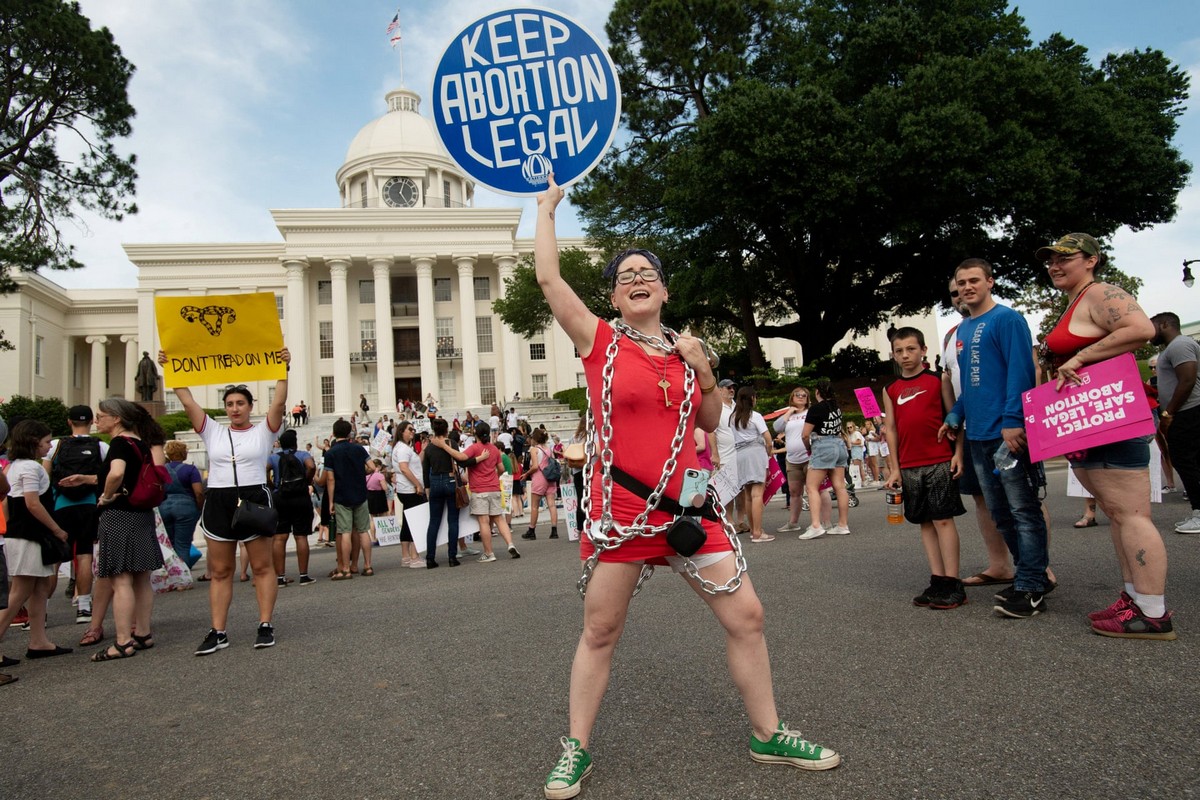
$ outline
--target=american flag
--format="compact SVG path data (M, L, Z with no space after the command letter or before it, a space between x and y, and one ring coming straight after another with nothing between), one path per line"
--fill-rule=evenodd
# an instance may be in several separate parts
M399 16L398 10L397 13L389 24L386 30L386 34L390 37L389 41L393 49L401 40L401 34Z

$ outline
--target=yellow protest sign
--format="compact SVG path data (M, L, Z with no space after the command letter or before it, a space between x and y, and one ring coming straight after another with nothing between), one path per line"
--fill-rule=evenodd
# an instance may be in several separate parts
M162 349L168 356L163 368L165 387L223 384L262 380L277 380L286 378L286 367L280 356L283 344L275 297L272 293L192 296L160 296L155 298L156 320Z

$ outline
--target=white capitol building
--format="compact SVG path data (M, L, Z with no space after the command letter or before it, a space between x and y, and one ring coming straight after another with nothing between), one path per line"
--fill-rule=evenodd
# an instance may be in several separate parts
M386 94L387 112L366 125L353 139L337 176L341 208L271 210L281 238L275 242L125 244L124 249L137 270L137 288L66 290L38 273L15 273L18 290L0 297L0 327L16 350L0 353L0 374L7 376L2 396L61 397L65 404L94 404L108 395L136 399L134 376L142 351L158 352L153 298L271 291L276 297L285 342L292 354L288 402L305 401L316 414L350 415L364 393L374 411L394 409L399 398L421 399L431 392L445 409L472 409L515 396L537 399L584 383L582 366L571 343L556 325L529 340L510 331L491 308L520 259L532 251L532 240L516 237L523 209L474 207L474 182L449 159L430 121L419 113L419 95L399 88ZM763 340L766 357L778 368L802 364L800 345L787 339ZM925 329L932 359L940 343L933 316L895 321ZM207 408L220 406L219 387L195 387L196 399ZM878 331L855 342L887 353L886 337ZM266 401L275 384L266 382L250 388ZM562 247L584 247L583 239L562 239ZM178 407L172 392L165 393L168 409Z

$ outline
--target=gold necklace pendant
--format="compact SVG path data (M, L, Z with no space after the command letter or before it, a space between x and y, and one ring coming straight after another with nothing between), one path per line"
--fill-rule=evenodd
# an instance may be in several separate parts
M672 404L668 396L667 390L671 386L670 382L666 380L665 376L656 384L663 389L665 408L671 408Z

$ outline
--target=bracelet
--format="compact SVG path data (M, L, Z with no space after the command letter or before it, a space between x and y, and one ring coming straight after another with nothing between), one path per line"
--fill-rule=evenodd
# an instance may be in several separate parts
M717 381L714 379L713 383L707 387L701 386L700 389L701 393L706 395L712 393L715 389L717 385Z

